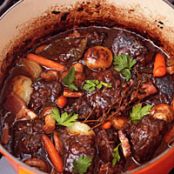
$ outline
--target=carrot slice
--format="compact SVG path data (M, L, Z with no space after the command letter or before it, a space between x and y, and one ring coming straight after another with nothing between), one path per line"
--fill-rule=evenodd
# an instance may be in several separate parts
M52 142L47 135L42 135L42 142L45 148L46 152L47 152L50 159L54 166L57 171L58 172L62 173L63 171L63 162L61 157L55 147Z
M164 56L162 54L158 53L157 53L155 57L155 59L153 71L153 76L156 77L161 77L165 75L166 75L167 71L165 60Z
M63 145L59 137L58 131L57 133L55 130L53 135L55 147L59 153L61 153L63 149Z
M31 53L27 55L27 57L28 59L38 63L39 64L53 69L59 71L64 71L66 69L64 65L61 65L61 64L54 61L48 59L44 57L34 54Z
M102 126L103 129L110 129L112 125L113 124L109 121L105 122Z
M64 89L63 94L64 97L73 98L77 98L82 96L84 94L81 92L74 92L67 89Z
M56 101L57 106L60 108L66 107L65 106L67 103L67 98L64 96L59 96L57 100Z

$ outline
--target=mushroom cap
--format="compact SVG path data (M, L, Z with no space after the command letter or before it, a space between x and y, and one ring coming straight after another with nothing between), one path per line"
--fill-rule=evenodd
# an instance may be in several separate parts
M112 52L106 47L100 46L95 46L90 48L86 51L86 52L84 56L84 60L86 65L89 69L95 70L99 70L109 68L111 66L113 58Z

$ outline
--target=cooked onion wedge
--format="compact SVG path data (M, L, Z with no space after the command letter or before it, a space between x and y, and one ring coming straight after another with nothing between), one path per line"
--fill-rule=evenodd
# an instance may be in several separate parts
M19 66L21 66L23 70L27 72L28 74L29 72L29 74L33 80L37 79L40 75L42 71L42 70L41 66L37 63L28 59L21 59L20 64L19 62Z
M131 145L130 147L129 141L125 134L120 130L118 132L119 140L120 140L123 153L124 157L127 158L131 155Z
M12 79L12 93L13 93L20 97L26 104L27 106L30 100L30 97L33 91L32 84L32 80L28 77L21 75L17 76Z
M112 63L113 58L112 53L107 47L99 46L94 46L96 47L92 47L87 50L84 56L84 59L85 63L89 69L95 70L100 69L105 69L110 67Z
M86 124L79 122L75 122L72 126L67 128L68 132L72 134L87 135L91 136L95 135L94 131Z

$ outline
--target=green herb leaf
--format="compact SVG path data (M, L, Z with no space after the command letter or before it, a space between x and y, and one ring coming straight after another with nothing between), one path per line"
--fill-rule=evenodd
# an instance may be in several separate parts
M119 152L119 148L120 144L118 144L114 149L113 155L112 166L115 166L117 162L119 162L121 158Z
M149 105L147 105L143 107L142 108L142 104L140 103L138 104L136 104L132 109L130 116L132 122L136 123L144 117L144 116L149 114L153 106L148 104Z
M80 157L76 160L75 160L73 164L74 164L74 166L73 170L75 174L85 174L90 166L92 162L92 158L88 156L82 156Z
M89 92L90 93L96 90L97 89L101 89L103 87L110 88L113 86L109 83L103 82L104 81L94 80L86 80L84 86L83 84L83 89Z
M63 79L63 81L64 85L70 89L70 90L74 90L77 91L78 89L74 83L75 77L75 69L73 66L68 73Z
M125 81L129 81L131 77L131 73L129 69L125 69L121 71L122 76L127 80Z
M113 66L114 64L114 69L119 72L120 72L123 77L124 78L127 80L125 81L129 81L131 77L131 70L136 63L136 60L127 55L121 54L123 55L116 56L114 57Z
M58 125L69 127L73 125L76 121L78 118L78 114L69 114L66 112L65 112L60 115L60 113L58 109L57 108L53 108L55 109L52 109L52 113L51 114L52 116L56 121Z

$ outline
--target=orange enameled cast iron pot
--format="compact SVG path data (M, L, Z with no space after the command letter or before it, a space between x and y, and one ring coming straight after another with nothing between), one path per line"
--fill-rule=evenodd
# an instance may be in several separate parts
M8 59L8 55L14 54L14 50L21 49L26 40L30 46L39 38L45 36L49 33L54 31L63 25L67 25L69 27L77 26L82 24L91 25L89 24L99 23L105 25L112 26L116 24L123 27L133 30L147 36L156 41L164 50L168 52L170 57L174 59L174 11L172 7L163 0L133 0L129 1L125 0L36 0L21 0L6 12L0 19L0 82L2 85L4 74L8 71L8 67L12 60ZM134 170L128 172L128 173L141 174L167 174L174 166L174 147L170 147L164 152L156 158ZM0 151L9 161L19 174L37 174L44 173L30 167L19 161L5 150L1 144L0 146ZM62 21L61 16L68 13L68 17ZM57 15L50 13L54 10L59 11ZM83 5L83 10L77 10Z

